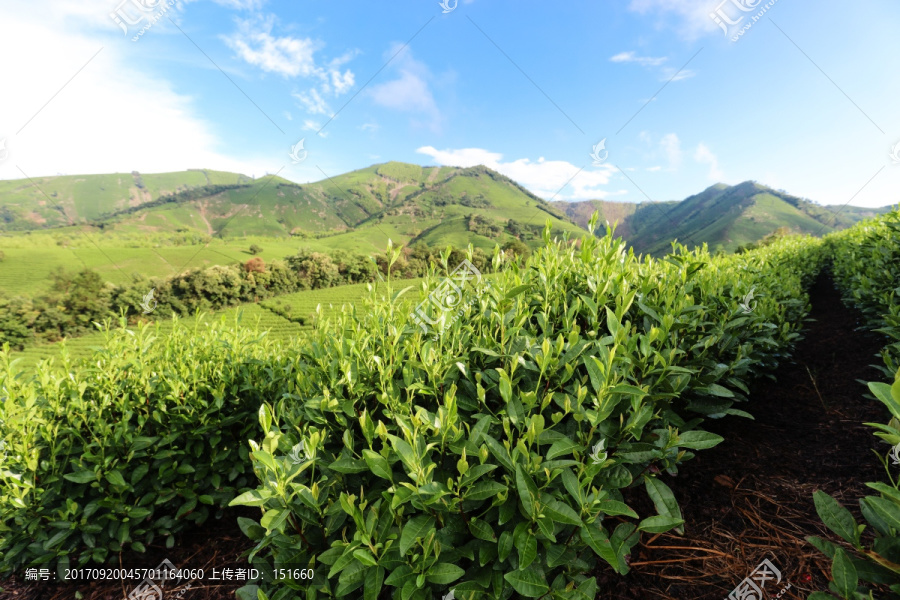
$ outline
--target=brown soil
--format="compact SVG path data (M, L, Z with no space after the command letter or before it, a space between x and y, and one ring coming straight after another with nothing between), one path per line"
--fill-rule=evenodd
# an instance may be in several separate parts
M751 389L750 402L740 407L755 415L755 421L735 417L705 422L707 429L723 436L725 441L684 464L677 477L664 476L681 506L686 523L685 537L668 534L645 538L632 552L630 573L622 578L604 563L596 570L602 598L633 599L722 599L766 557L782 572L782 583L766 587L770 598L789 583L793 586L781 598L806 598L811 591L826 589L830 563L803 539L815 534L839 543L839 539L824 528L815 513L812 492L822 489L847 505L859 521L857 499L867 494L864 482L881 480L885 476L871 449L886 450L863 422L886 422L888 412L873 400L864 399L865 388L858 380L877 380L881 374L870 365L881 362L877 354L885 341L858 330L857 316L843 305L829 278L823 275L812 288L812 319L794 353L794 362L783 364L774 374L778 381L761 380ZM258 516L253 509L240 509L192 534L179 536L172 550L152 546L147 554L122 558L130 566L154 567L167 557L177 567L211 570L245 566L239 555L253 546L236 527L236 516ZM57 585L13 580L3 583L5 598L20 600L70 600L80 591L84 600L124 599L135 585L116 582ZM180 597L186 600L233 600L241 582L220 582L217 586L208 581L195 584ZM627 500L641 514L650 514L652 508L641 487ZM178 588L166 592L166 598L178 597Z

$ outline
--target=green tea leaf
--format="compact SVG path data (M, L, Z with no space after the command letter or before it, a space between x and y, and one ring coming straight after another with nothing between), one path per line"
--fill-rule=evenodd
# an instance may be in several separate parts
M64 479L78 483L86 483L97 480L97 476L95 472L85 470L74 473L64 475Z
M645 481L645 487L656 509L660 515L669 517L675 520L683 520L680 508L670 488L664 483L656 478L647 478ZM679 527L675 529L679 534L683 534L683 528Z
M531 535L524 536L524 541L518 546L519 565L519 569L524 569L530 565L537 557L537 540L535 536Z
M724 437L708 432L695 430L679 433L677 446L692 449L699 450L711 448L724 441Z
M522 596L530 598L537 598L545 594L549 591L549 586L543 576L535 568L524 570L518 570L504 574L504 579Z
M569 454L582 447L567 437L566 439L557 441L552 444L545 457L546 460L551 460Z
M476 538L490 542L496 541L496 537L490 525L486 521L479 519L473 517L473 518L469 520L468 525L469 530Z
M814 496L814 502L817 513L827 527L848 542L858 547L858 533L855 520L849 511L829 495L821 491L815 491ZM900 519L894 526L900 529ZM900 510L898 510L898 517L900 517ZM877 508L873 507L876 511L880 513Z
M465 498L468 500L483 500L494 496L507 490L508 487L496 481L484 481L476 484L465 492Z
M371 450L365 449L363 452L363 456L365 461L372 473L381 478L392 481L392 475L389 463L383 456Z
M520 464L515 466L516 477L516 484L519 497L526 514L530 515L534 515L535 511L535 502L538 496L538 489L531 477L525 473Z
M612 516L625 515L634 518L638 518L637 513L623 502L608 499L602 501L600 505L600 509L605 515Z
M669 531L684 524L684 520L664 515L655 515L642 520L637 529L650 533L661 533Z
M858 578L857 571L845 552L842 548L838 548L835 553L831 571L835 585L844 598L851 598L858 585Z
M461 567L448 563L437 563L428 570L426 577L428 582L440 585L446 585L460 578L465 572Z
M434 518L428 515L420 515L409 520L403 528L399 543L399 548L401 556L406 555L410 548L414 545L417 538L425 537L434 529L435 523Z
M552 500L542 506L542 511L554 521L570 525L582 525L581 519L578 513L565 503L556 500Z
M489 435L485 434L483 438L484 443L490 451L501 464L505 468L510 472L514 472L515 470L512 460L507 450L499 442Z

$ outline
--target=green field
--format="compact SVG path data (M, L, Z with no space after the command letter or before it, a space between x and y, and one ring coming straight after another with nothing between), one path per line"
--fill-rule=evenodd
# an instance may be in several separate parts
M47 291L51 285L50 274L60 267L68 271L78 271L87 268L97 271L106 280L119 285L129 282L133 273L147 277L170 277L188 269L245 262L253 256L248 249L252 243L264 248L259 256L268 262L296 254L299 248L307 247L320 251L328 251L341 244L324 243L332 238L318 239L303 239L287 237L252 237L222 240L216 239L209 243L176 246L153 243L152 238L140 248L139 236L104 236L91 232L84 235L70 228L65 233L66 246L56 245L62 234L35 233L29 236L0 236L0 249L6 257L0 264L0 290L12 295L33 296ZM380 251L384 251L386 236L372 236L373 247L381 241Z
M366 284L354 284L316 290L302 291L265 300L259 303L246 304L202 316L201 321L224 319L230 323L240 315L242 326L267 331L274 340L287 341L299 338L312 329L317 306L321 305L325 314L337 310L344 304L358 304L368 293ZM64 347L73 359L87 357L95 348L103 347L105 334L99 332L72 338L59 343L37 345L12 353L13 359L22 359L19 365L26 368L34 367L39 360L59 357ZM394 280L391 284L394 293L408 287L412 288L404 294L409 301L418 301L423 278L412 279ZM173 321L163 315L153 314L159 327L160 334L164 335L172 330ZM386 289L386 282L375 285L375 292L380 298ZM196 317L180 319L183 324L197 324ZM279 314L284 306L289 306L288 319ZM489 280L497 274L487 274ZM302 317L304 324L297 322Z
M256 304L249 304L207 315L201 315L199 321L196 316L179 320L186 325L194 325L212 320L223 319L230 323L239 318L241 326L254 328L258 327L260 331L269 331L272 337L281 340L290 340L302 335L304 328ZM29 368L37 364L40 360L53 358L58 359L65 348L73 359L83 358L91 354L92 350L103 347L106 334L99 332L73 338L57 343L34 346L12 353L13 359L22 359L18 366L25 368ZM155 321L159 328L159 334L164 336L173 329L173 320L161 318Z

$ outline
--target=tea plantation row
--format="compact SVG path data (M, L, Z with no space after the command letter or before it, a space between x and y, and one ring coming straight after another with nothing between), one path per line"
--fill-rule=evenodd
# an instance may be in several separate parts
M886 382L870 382L868 386L873 395L888 408L891 418L888 424L868 424L876 429L875 435L894 447L891 457L886 446L880 458L885 468L886 480L866 484L878 494L859 499L859 508L866 523L858 524L848 510L822 491L815 494L816 509L823 522L847 543L844 547L817 537L807 539L832 560L832 580L829 585L830 591L841 598L859 600L885 596L873 595L874 584L889 588L895 598L900 594L900 481L896 474L897 454L900 443L900 297L900 213L896 211L870 221L864 222L848 230L828 236L827 241L835 279L847 302L860 310L867 318L868 326L886 336L886 344L882 351ZM815 592L809 600L827 600L835 596L824 592Z
M598 586L591 573L599 556L621 574L628 570L627 556L641 534L683 529L684 522L667 482L681 463L722 440L700 428L704 419L744 415L748 381L771 371L788 353L809 307L805 290L827 257L821 240L791 237L742 255L718 257L678 247L665 260L637 259L618 239L586 237L577 244L551 240L547 230L544 246L524 264L504 266L500 252L493 257L496 276L463 290L445 327L424 331L411 317L426 291L406 288L382 300L377 292L337 313L324 314L302 343L285 343L225 323L178 325L158 339L150 328L117 332L89 359L24 376L0 354L0 424L5 442L0 465L0 572L20 571L24 566L81 564L161 541L236 504L260 507L260 521L239 520L243 531L257 543L252 559L280 566L315 568L313 582L258 582L240 592L247 598L386 597L422 600L444 596L506 598L514 596L594 599ZM637 486L647 491L656 513L639 515L625 500ZM424 287L438 289L441 280L433 273Z

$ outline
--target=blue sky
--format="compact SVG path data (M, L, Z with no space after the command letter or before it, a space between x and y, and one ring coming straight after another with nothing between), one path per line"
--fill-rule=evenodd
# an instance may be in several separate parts
M437 0L389 3L312 0L5 0L0 26L2 92L0 100L0 179L45 175L214 168L259 176L269 172L303 184L390 159L426 165L486 165L512 177L547 200L600 198L629 201L681 199L719 181L731 184L752 179L825 204L877 206L900 202L900 148L890 157L900 138L900 81L892 65L900 53L900 5L890 0L873 0L853 5L825 0L633 0L565 3L495 0L447 0L446 14ZM288 153L302 138L307 157L296 165ZM595 165L589 153L605 139L605 160ZM724 32L709 15L717 13L737 23ZM127 34L111 16L115 11L125 23Z

